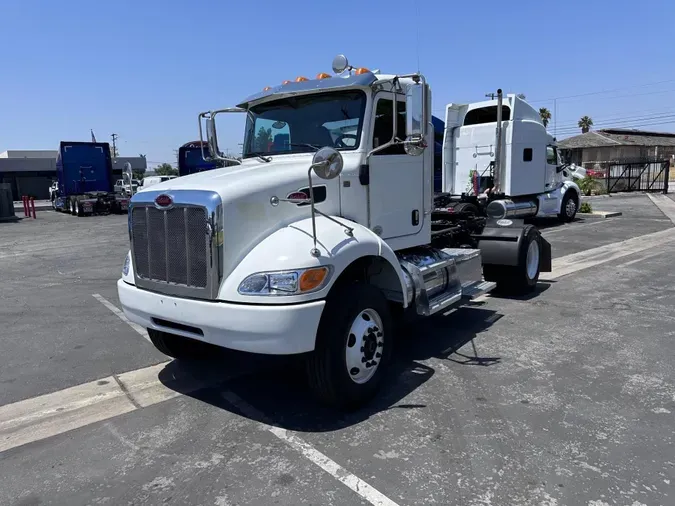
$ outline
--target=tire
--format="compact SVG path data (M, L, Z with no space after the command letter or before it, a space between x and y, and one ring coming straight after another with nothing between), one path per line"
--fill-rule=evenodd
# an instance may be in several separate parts
M575 217L579 207L579 200L577 196L575 191L569 190L564 196L562 201L561 206L560 212L558 216L559 220L563 223L568 223L573 221Z
M346 411L358 409L372 399L377 392L391 361L393 346L393 324L388 302L380 290L366 282L356 282L337 287L329 296L321 318L317 336L315 350L307 359L306 370L309 385L314 394L321 402ZM364 366L375 362L368 367Z
M485 279L496 283L498 292L511 295L522 295L533 292L536 288L540 274L541 253L542 249L539 231L532 225L525 225L523 237L518 255L518 266L492 265L483 265L483 274Z
M456 205L453 207L455 213L465 213L471 215L477 216L479 214L478 207L471 203L464 202Z
M151 329L147 329L151 341L156 348L162 353L176 359L199 359L207 357L209 352L213 350L212 346L206 343L161 331Z

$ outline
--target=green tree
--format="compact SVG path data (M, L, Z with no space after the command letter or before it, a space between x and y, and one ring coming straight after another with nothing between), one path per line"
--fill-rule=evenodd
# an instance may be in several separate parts
M551 118L551 114L550 112L547 108L543 107L539 109L539 114L543 124L546 128Z
M267 129L260 127L255 139L255 146L254 150L260 152L269 152L269 145L272 141L272 132L271 128Z
M590 129L593 125L593 123L592 119L588 116L584 116L579 120L578 125L578 127L581 128L582 133L586 133L590 131Z
M156 174L160 176L171 175L178 175L178 169L174 168L171 164L167 163L161 163L163 164L157 166L154 170Z

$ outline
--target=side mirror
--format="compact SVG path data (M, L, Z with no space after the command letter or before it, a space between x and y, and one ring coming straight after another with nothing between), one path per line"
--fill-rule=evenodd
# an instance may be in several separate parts
M132 196L133 194L133 187L132 183L133 177L133 172L131 164L127 161L124 165L123 174L123 184L128 185L129 191Z
M206 129L207 141L210 157L213 159L218 159L220 154L218 146L218 142L215 121L215 115L206 119Z
M339 176L343 168L343 159L341 153L332 147L323 147L316 152L313 158L311 167L319 178L326 180L334 179L335 177Z
M406 132L405 149L408 154L413 156L420 155L424 150L426 146L427 123L426 118L427 114L426 109L426 84L422 83L407 85L406 92Z

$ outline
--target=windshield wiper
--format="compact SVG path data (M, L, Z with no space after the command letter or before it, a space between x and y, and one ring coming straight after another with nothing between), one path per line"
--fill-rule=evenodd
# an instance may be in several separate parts
M292 146L303 147L308 147L313 149L317 151L322 148L321 147L313 144L305 143L291 143L288 145Z
M251 152L249 153L246 154L249 155L254 156L265 162L271 162L273 158L265 156L260 152Z

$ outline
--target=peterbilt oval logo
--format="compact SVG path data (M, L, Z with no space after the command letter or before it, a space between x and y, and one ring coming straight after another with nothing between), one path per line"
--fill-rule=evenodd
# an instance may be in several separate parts
M310 198L309 197L306 193L302 192L293 192L287 195L287 199L292 200L307 200Z
M167 207L173 204L173 200L171 196L166 194L162 194L158 196L157 196L155 200L155 204L159 207Z

